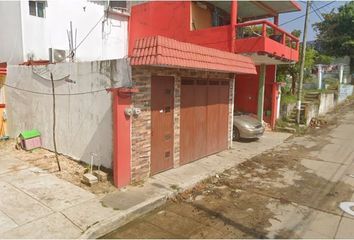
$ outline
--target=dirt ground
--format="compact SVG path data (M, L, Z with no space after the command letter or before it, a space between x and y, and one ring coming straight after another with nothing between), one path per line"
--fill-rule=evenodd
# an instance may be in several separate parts
M62 171L58 171L58 167L54 153L44 149L40 148L31 151L19 150L15 149L16 141L12 139L5 141L0 141L0 150L1 154L8 154L34 166L38 167L55 175L60 178L80 187L85 189L99 196L104 195L107 193L112 192L116 190L112 182L112 172L106 169L100 169L108 173L108 181L104 182L100 182L96 184L91 187L81 182L84 174L89 171L90 165L85 163L77 161L63 155L59 155L59 160ZM92 169L97 169L97 166ZM14 171L17 169L13 169Z
M237 166L212 177L204 181L188 191L181 193L175 198L168 201L165 205L142 217L105 236L104 238L269 238L299 238L301 232L293 230L306 227L306 220L310 219L314 212L340 218L343 214L338 207L338 203L350 199L353 193L352 186L342 181L335 181L321 176L302 164L302 160L310 157L310 153L318 151L328 144L326 137L330 130L337 126L341 115L353 109L354 103L352 101L338 107L331 113L326 116L327 124L320 127L306 130L306 136L312 139L311 145L305 146L297 143L291 139L285 145L259 155ZM298 216L302 217L293 225L296 227L284 227L294 221ZM289 209L294 209L300 213L286 216ZM311 161L325 162L321 159L311 156ZM284 220L287 217L291 219Z

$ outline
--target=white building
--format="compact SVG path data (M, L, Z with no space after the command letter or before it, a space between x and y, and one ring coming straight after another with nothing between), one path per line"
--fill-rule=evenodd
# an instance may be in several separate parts
M127 6L125 1L114 2L106 1L73 0L67 1L53 0L41 1L33 1L23 0L21 1L0 1L0 21L1 25L0 44L0 62L8 62L8 64L18 64L30 60L50 60L54 55L56 61L62 61L61 58L70 55L70 49L75 52L75 61L91 61L123 58L127 55L128 47L128 23L129 13L123 8ZM54 49L51 55L49 49ZM73 40L70 47L69 40ZM66 61L71 61L67 57ZM65 50L65 52L57 50Z

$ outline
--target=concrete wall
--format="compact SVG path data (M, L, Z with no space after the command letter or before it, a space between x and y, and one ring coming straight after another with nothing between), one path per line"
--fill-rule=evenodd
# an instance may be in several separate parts
M313 103L306 105L305 110L305 115L306 125L308 126L310 123L312 118L316 117L318 116L319 106L316 104Z
M339 84L338 93L338 97L337 102L339 103L343 102L346 98L352 95L353 95L353 85L351 85L341 84L340 86Z
M67 76L77 83L72 83L62 80L56 80L55 85L56 96L57 146L58 152L86 162L90 162L90 153L93 152L99 155L100 160L94 164L101 164L106 167L111 167L112 151L112 108L111 93L106 92L106 88L124 86L129 85L129 68L125 60L108 61L79 63L67 63L52 65L45 67L34 67L33 71L39 74L32 73L32 67L20 66L9 66L6 83L11 86L38 93L28 92L5 87L8 118L8 132L11 137L16 137L22 130L37 129L41 132L43 147L53 150L52 139L52 105L51 84L49 72L53 73L54 80Z
M336 106L335 105L334 93L321 93L320 98L320 102L318 110L318 114L321 115L325 114Z
M7 61L9 63L17 63L22 61L22 54L23 50L22 45L22 33L21 20L20 1L0 1L0 22L1 26L0 27L1 31L0 36L0 62Z
M85 0L73 0L67 1L47 0L47 6L45 10L45 18L29 15L29 1L0 2L0 19L2 30L0 37L0 60L6 61L11 64L17 64L27 60L29 55L33 55L34 60L49 60L49 48L68 50L69 46L67 32L70 28L70 21L72 22L73 28L73 34L75 39L75 29L77 29L77 38L76 43L79 44L92 29L92 31L84 41L77 49L76 56L76 61L88 61L114 59L122 58L127 55L128 47L127 43L128 41L128 17L115 15L107 18L103 17L105 13L103 4L98 4Z
M283 104L281 105L280 114L280 118L288 118L293 110L296 106L296 103L290 103L288 104Z

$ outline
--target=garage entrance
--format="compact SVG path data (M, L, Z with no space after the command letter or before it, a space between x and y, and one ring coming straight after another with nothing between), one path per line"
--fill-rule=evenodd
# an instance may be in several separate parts
M182 78L181 85L180 137L180 165L185 164L228 148L228 133L229 101L229 92L230 80L208 79L204 79Z
M173 167L173 142L174 130L173 126L174 94L174 77L169 77L153 76L151 84L151 132L151 175L155 174Z

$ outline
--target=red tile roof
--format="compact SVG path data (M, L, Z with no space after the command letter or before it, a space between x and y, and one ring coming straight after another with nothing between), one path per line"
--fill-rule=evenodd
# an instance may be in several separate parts
M188 43L181 42L176 40L160 36L154 36L152 37L145 37L136 41L131 57L131 65L135 66L144 65L190 68L236 73L251 74L257 74L255 66L252 60L248 57L232 53Z

